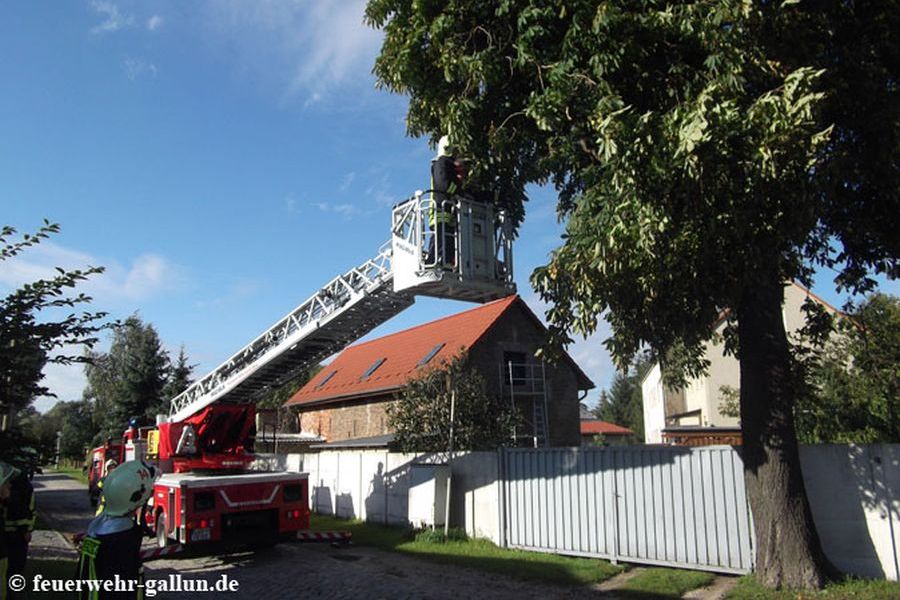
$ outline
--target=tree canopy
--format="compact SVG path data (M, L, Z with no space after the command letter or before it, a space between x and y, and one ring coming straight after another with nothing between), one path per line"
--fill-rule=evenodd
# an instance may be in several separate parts
M646 357L639 357L627 372L618 371L614 377L608 392L604 390L600 396L600 400L593 412L599 419L629 428L634 434L634 438L638 441L644 441L643 399L642 394L641 381L653 363Z
M76 293L74 289L92 276L103 272L103 267L89 267L82 269L67 270L57 266L53 276L26 283L0 300L0 412L9 415L28 406L39 396L55 396L53 392L41 383L44 378L43 369L48 364L67 364L88 362L90 358L81 351L92 348L98 339L97 335L109 325L104 323L106 312L77 311L80 307L90 302L91 298L83 293ZM59 225L45 220L44 225L34 234L24 234L18 241L11 238L17 234L15 227L3 226L0 230L0 264L12 260L23 252L59 232Z
M152 423L156 414L164 414L168 412L169 393L189 383L191 367L182 348L174 370L168 353L163 347L155 328L150 324L146 324L135 314L114 328L109 352L90 354L91 362L86 368L88 385L83 396L95 403L95 416L102 440L107 437L119 438L132 417L137 417L142 423Z
M869 296L857 309L835 320L835 332L824 345L809 347L804 364L808 386L806 393L800 396L796 407L798 437L802 443L896 443L900 438L900 411L896 405L900 396L900 300L895 296L880 293Z
M388 421L395 434L394 442L400 450L411 452L445 452L450 448L451 396L455 392L455 410L453 422L454 449L463 450L489 450L512 444L515 427L518 422L518 416L509 404L498 397L488 393L486 382L479 372L467 365L466 357L460 356L422 373L408 382L395 401L387 406Z
M836 269L838 288L859 292L874 288L873 272L897 277L900 104L898 96L900 9L897 2L822 0L752 3L740 0L676 3L653 0L502 0L490 3L467 0L369 0L365 16L386 34L374 71L382 87L408 96L407 132L436 138L444 132L470 161L473 185L497 188L518 221L523 217L526 185L551 182L559 193L558 212L567 227L560 247L530 281L550 307L547 316L555 343L565 346L574 334L590 335L605 314L613 332L605 344L621 369L645 346L664 363L669 383L704 372L703 344L712 334L710 326L724 309L731 308L725 340L741 360L741 415L748 496L754 509L759 577L768 586L818 587L834 572L820 548L803 486L792 411L800 386L781 317L784 281L794 278L808 285L817 266Z

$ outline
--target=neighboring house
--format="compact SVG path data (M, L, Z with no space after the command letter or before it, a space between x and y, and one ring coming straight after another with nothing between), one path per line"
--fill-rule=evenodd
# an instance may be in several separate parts
M581 446L591 446L595 445L595 436L602 435L605 443L610 445L630 443L634 441L634 432L628 428L598 419L587 407L584 403L580 403L580 422Z
M634 434L631 429L608 422L596 419L582 419L580 423L581 435L581 446L591 446L595 445L595 436L600 435L605 443L610 445L614 445L631 443L634 438Z
M740 444L739 418L722 414L721 407L725 399L722 393L723 385L737 391L740 385L740 370L738 360L733 356L724 356L724 345L720 339L706 342L705 354L710 363L706 377L692 379L684 389L676 390L665 388L662 383L660 365L655 364L642 381L642 390L645 436L646 443L675 443L693 445L704 443ZM812 298L833 314L840 314L836 309L799 284L792 282L785 287L785 297L782 311L785 328L789 336L805 326L805 314L802 307L807 298ZM721 334L726 327L727 310L713 326L717 334Z
M488 384L488 393L498 394L518 407L525 420L524 427L517 431L517 444L531 446L574 446L579 444L579 398L595 386L570 357L566 356L555 365L546 364L534 357L535 351L545 339L546 329L537 317L518 296L510 296L455 315L377 339L348 347L285 403L299 410L300 432L320 436L330 445L373 445L384 445L389 442L391 433L385 409L411 378L464 352L468 353L469 364L480 372Z

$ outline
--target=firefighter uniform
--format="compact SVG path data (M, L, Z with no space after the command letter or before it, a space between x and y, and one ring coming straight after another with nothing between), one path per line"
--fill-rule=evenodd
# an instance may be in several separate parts
M7 577L16 574L24 575L29 543L35 522L35 496L33 487L26 473L21 472L10 480L10 496L6 502L4 524L3 528L8 560ZM14 597L10 591L9 597Z
M126 461L104 477L102 513L91 522L79 552L78 579L114 580L118 576L124 587L130 582L142 582L142 569L140 557L140 548L143 536L143 529L135 519L135 511L143 506L152 494L156 469L140 461ZM143 597L142 589L135 586L131 589L119 589L114 591L84 590L81 597L90 600L110 598L134 599Z
M6 505L11 492L11 480L18 475L18 470L3 461L0 461L0 532L5 531L5 519ZM8 554L5 535L0 535L0 600L6 600L7 596L8 570Z
M93 520L81 545L78 568L78 579L115 580L116 574L123 582L128 581L141 582L143 576L140 554L143 532L132 516L109 517L108 515L102 515ZM135 599L143 597L141 588L108 592L82 590L81 598L86 599L112 598Z
M431 203L428 214L428 224L432 234L428 255L428 263L438 262L447 265L455 265L456 239L456 217L452 197L462 192L462 168L451 155L448 138L444 135L439 142L437 155L431 164ZM435 256L435 248L439 250L440 256Z

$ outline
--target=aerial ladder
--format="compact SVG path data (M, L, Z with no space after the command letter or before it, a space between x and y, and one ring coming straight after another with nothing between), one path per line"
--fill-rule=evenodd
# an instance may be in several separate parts
M435 198L436 194L420 192L392 208L391 236L374 257L336 277L228 359L172 399L168 416L158 419L158 430L151 432L150 453L164 474L156 483L147 523L155 527L159 545L165 547L172 538L183 544L197 541L242 540L248 535L273 532L282 537L301 533L309 526L309 489L305 474L250 472L256 402L295 376L332 355L413 304L417 295L485 303L514 293L511 225L504 210L466 197ZM429 224L429 214L437 207L452 216L448 223Z
M511 229L504 210L463 197L456 197L442 202L452 204L450 212L455 218L455 226L442 226L436 232L428 228L428 215L435 200L421 191L392 209L392 236L373 257L329 282L301 304L224 362L171 400L169 421L180 421L215 403L237 404L252 403L287 381L297 373L332 355L413 304L417 295L480 302L490 301L515 293L512 271ZM443 257L436 251L429 261L428 247L441 248L441 236L453 237L454 257Z

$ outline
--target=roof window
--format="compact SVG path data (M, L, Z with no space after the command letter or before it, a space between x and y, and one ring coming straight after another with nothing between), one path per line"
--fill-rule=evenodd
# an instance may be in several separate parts
M360 378L360 382L366 379L372 375L386 360L386 358L380 358L374 362Z
M440 343L435 346L417 363L417 368L425 365L445 346L445 343Z
M333 370L321 381L316 385L315 389L319 389L326 385L329 380L337 373L337 370Z

